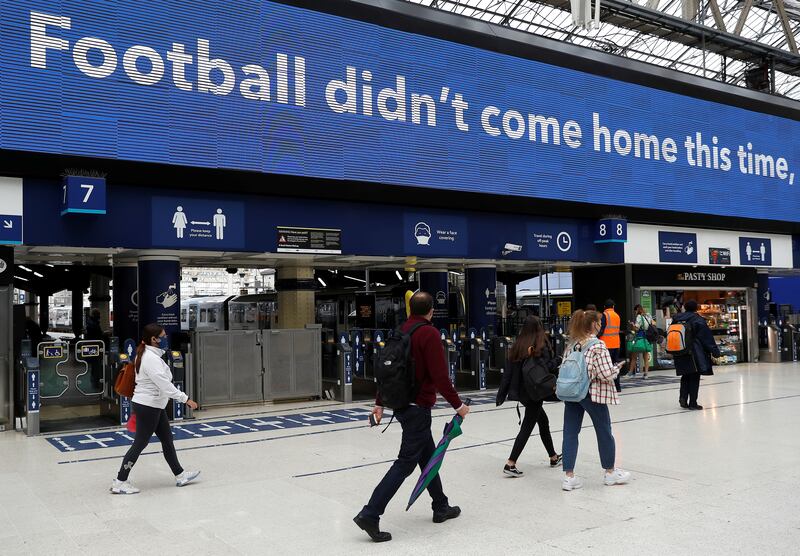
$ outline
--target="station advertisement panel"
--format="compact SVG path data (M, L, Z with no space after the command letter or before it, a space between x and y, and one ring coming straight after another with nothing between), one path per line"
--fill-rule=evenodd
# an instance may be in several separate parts
M93 0L5 2L0 27L3 39L0 61L0 148L371 182L444 189L788 221L800 221L800 196L795 183L800 161L800 122L336 16L262 0L179 2L158 0L142 3Z

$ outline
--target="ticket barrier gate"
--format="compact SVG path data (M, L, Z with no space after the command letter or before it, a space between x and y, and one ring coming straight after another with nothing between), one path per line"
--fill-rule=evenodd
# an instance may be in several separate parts
M186 381L187 377L184 354L180 351L176 350L169 350L167 353L167 359L173 378L173 384L182 392L186 392ZM185 412L188 409L185 404L170 400L167 409L167 414L175 421L183 420L186 416Z
M487 380L491 386L499 386L503 374L510 371L510 366L509 355L511 346L513 342L511 338L504 336L496 336L491 333L492 328L490 326L490 332L487 340L490 356Z
M566 346L566 339L564 326L560 324L552 326L549 332L550 341L553 348L554 354L557 358L563 357L562 356Z
M447 364L449 377L452 385L456 387L456 373L458 368L459 356L456 341L456 334L449 335L446 329L441 329L440 333L445 355L445 359Z
M485 390L487 387L487 374L489 366L489 353L485 339L474 328L470 328L468 332L468 350L469 370L466 371L462 370L456 374L458 386L480 390Z
M785 322L781 328L782 339L781 337L781 362L792 362L798 360L797 345L797 339L800 332L796 326Z
M382 352L385 347L385 342L388 336L386 331L382 330L375 330L367 357L368 363L368 376L374 379L375 373L374 371L379 362Z
M761 326L759 332L759 361L775 363L781 362L781 354L783 349L782 342L783 335L780 328L776 323L766 324Z
M97 413L88 412L82 419L105 418L116 413L113 390L112 369L104 342L97 340L82 340L72 344L61 341L41 342L34 351L28 340L23 342L20 368L24 379L19 382L26 386L22 397L25 401L25 422L23 427L28 435L38 435L49 421L42 413L47 412L48 406L72 407L98 405ZM118 343L114 337L109 343L116 358L118 353ZM97 426L93 421L89 426Z
M335 375L332 377L326 377L323 379L324 389L328 397L332 398L345 403L351 403L353 399L353 369L354 363L353 350L349 342L349 334L340 332L338 341L335 345L334 358L334 365Z

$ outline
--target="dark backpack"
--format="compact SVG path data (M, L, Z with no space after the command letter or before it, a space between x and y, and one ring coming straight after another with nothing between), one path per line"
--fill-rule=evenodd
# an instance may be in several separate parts
M522 385L528 397L534 401L539 401L550 397L554 394L556 386L556 376L550 372L548 361L545 357L529 357L524 360L522 367Z
M403 332L399 327L392 336L386 339L385 345L378 359L374 373L378 386L378 390L383 406L395 410L405 408L415 401L417 390L415 368L411 350L411 337L416 330L429 324L424 322L416 324L407 332Z

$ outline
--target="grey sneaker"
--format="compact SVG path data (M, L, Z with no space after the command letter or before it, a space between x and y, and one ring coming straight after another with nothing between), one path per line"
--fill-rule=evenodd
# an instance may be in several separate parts
M186 485L196 479L199 475L201 471L194 471L186 470L176 477L176 486L181 487Z
M125 481L121 481L117 479L114 479L111 486L109 490L113 494L135 494L140 492L140 490L132 486L129 482Z

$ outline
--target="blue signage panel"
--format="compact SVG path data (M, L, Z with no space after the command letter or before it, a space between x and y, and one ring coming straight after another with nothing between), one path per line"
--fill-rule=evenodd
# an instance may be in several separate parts
M739 237L740 264L754 266L772 266L771 240L769 238L747 237Z
M244 249L245 243L244 231L245 227L243 203L232 201L210 200L164 197L154 197L152 201L152 245L158 247L196 248L207 249Z
M235 10L220 2L117 2L110 11L107 0L76 0L69 2L5 2L0 27L3 44L0 72L6 85L0 91L0 148L6 149L284 174L608 204L609 184L613 184L614 202L631 207L662 208L664 198L692 198L691 211L723 215L793 221L800 219L800 192L792 187L800 160L800 122L463 45L265 0L238 0Z
M129 420L132 414L132 409L131 402L130 398L125 397L121 395L119 404L120 410L120 424L125 425Z
M16 215L10 215L0 214L0 244L14 245L21 244L23 240L22 220L22 216Z
M496 326L497 308L496 290L497 278L496 268L466 268L467 307L468 311L467 320L470 327L470 334L484 330L489 326Z
M410 255L445 256L466 256L468 252L467 218L443 214L421 213L406 213L404 217L403 234L405 253Z
M104 178L94 178L74 176L68 176L63 179L62 192L62 201L61 214L106 214L106 182Z
M528 258L535 260L578 260L578 226L571 222L540 222L527 224L527 250Z
M40 395L39 374L39 370L28 370L27 373L27 412L30 413L38 412L40 408Z
M627 242L627 220L623 219L615 219L607 218L598 221L595 230L595 243L623 243Z
M660 262L679 263L697 263L698 259L697 252L697 235L693 233L671 232L659 231L658 236L658 240L659 258Z
M142 326L151 323L156 323L164 328L168 336L180 331L180 261L164 260L140 260L139 264L138 283L138 309L139 320Z

